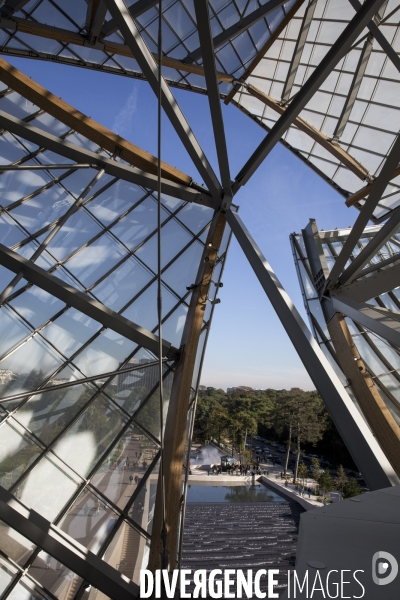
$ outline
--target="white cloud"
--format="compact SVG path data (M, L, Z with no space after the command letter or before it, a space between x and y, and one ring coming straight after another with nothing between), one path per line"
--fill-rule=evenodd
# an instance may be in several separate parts
M113 129L114 132L123 137L126 137L127 133L131 128L133 123L133 116L137 109L137 104L138 90L136 84L131 93L128 97L124 105L120 111L116 116L114 120Z

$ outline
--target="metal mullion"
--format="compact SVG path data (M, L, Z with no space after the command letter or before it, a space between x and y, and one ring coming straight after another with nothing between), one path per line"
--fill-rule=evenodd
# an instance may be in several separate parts
M9 396L3 397L0 402L2 403L29 396L29 397L43 393L56 390L69 388L99 380L117 376L118 375L124 373L130 373L136 370L146 369L159 363L157 362L150 362L142 365L137 365L123 369L120 368L117 370L99 375L95 375L76 380L63 383L41 389L38 389L31 392L23 392ZM96 386L95 389L98 389L103 386ZM168 361L164 359L164 364Z

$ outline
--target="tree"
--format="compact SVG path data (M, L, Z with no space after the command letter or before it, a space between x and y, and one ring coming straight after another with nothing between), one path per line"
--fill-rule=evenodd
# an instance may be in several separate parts
M328 495L334 488L335 487L335 483L329 471L327 469L320 475L319 480L319 485L323 492L324 492L324 496Z
M298 470L298 477L303 480L302 481L303 489L305 486L305 480L308 476L308 471L306 466L304 462L300 463Z
M335 477L335 481L337 488L342 495L343 496L344 489L349 480L346 474L342 465L339 465L336 478Z
M345 486L344 487L343 494L343 498L345 499L353 497L361 494L361 489L356 479L354 478L349 478L349 479Z
M311 471L311 475L314 480L318 483L321 475L320 471L321 471L320 463L318 458L313 458L312 460Z

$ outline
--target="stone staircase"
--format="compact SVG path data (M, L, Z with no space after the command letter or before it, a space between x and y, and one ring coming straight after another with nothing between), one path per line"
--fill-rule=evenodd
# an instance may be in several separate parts
M119 571L129 579L132 579L138 555L140 542L141 539L140 534L127 524L125 526L124 536L122 544L121 557L119 565Z
M242 569L246 575L248 569L253 569L253 573L259 569L279 569L280 573L276 578L280 583L274 590L281 594L287 586L287 571L294 568L298 529L300 515L304 509L294 501L283 502L198 504L194 503L187 503L184 535L182 568L195 570L202 569L209 571L213 569ZM261 589L266 592L267 582L264 576L261 580Z

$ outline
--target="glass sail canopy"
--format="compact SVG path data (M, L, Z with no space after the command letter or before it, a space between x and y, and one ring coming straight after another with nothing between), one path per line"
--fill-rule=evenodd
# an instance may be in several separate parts
M92 553L132 582L149 559L157 493L161 438L157 352L157 200L155 178L157 160L96 124L98 136L89 136L85 114L73 119L66 106L55 106L45 91L13 71L5 59L10 56L48 60L144 80L145 61L157 52L158 1L142 0L126 3L146 51L134 53L132 36L124 36L107 8L115 7L113 0L3 0L0 4L0 54L0 97L0 161L3 168L0 172L0 298L0 490L11 494L18 506L34 510L71 544ZM387 218L397 219L400 171L392 155L399 129L399 4L394 0L380 3L372 19L365 19L347 54L335 63L296 115L295 104L341 36L371 1L362 5L356 0L210 0L208 11L211 59L207 65L207 28L198 27L194 0L165 0L162 4L163 31L162 72L167 84L209 96L220 167L228 155L217 132L220 99L237 107L269 132L291 109L294 115L278 138L346 198L346 203L360 210L358 251ZM216 221L227 191L226 218L265 290L271 289L262 255L228 203L243 183L241 171L232 183L228 168L222 186L188 132L189 128L171 96L169 116L207 186L201 187L184 174L163 164L163 190L161 214L163 315L162 321L164 412L167 416L187 325L195 321L191 304L207 259ZM98 598L106 597L79 574L6 523L0 523L0 594L5 598ZM231 232L227 225L210 272L209 288L204 298L188 385L180 497L177 533L182 533L190 443L201 365ZM346 322L383 402L398 424L398 349L349 317ZM307 271L307 258L301 235L291 238L314 336L339 377L332 406L345 401L340 381L353 393L334 360L317 290ZM350 232L342 231L321 239L329 270L333 268ZM395 286L372 300L382 308L398 312L400 302ZM400 241L393 232L372 262L392 259ZM259 147L242 170L250 178L265 150ZM385 189L369 214L368 195L383 180ZM293 341L302 336L287 314L280 317ZM331 390L333 378L316 353L319 374ZM381 455L376 460L379 483L389 481ZM278 315L286 300L268 291ZM359 441L372 447L375 440L362 434ZM314 352L307 342L299 356ZM363 229L370 219L377 229Z
M397 425L400 425L400 347L367 327L355 318L344 316L353 343L361 358L366 370L381 398ZM311 271L309 257L304 240L303 234L291 234L291 240L296 268L306 310L308 314L310 327L315 339L339 376L358 409L363 419L365 418L350 380L346 376L341 369L338 359L339 350L332 341L316 280ZM400 236L397 232L371 257L365 269L365 275L362 270L356 280L351 284L356 287L368 283L369 278L378 273L384 273L387 277L391 275L391 269L396 268L400 260ZM332 231L319 231L318 235L328 268L331 270L349 236L351 229L337 229ZM379 294L375 280L369 297L366 301L367 306L373 306L395 312L389 314L398 314L400 307L400 290L398 286ZM372 226L365 229L349 261L349 265L381 230L381 226Z

